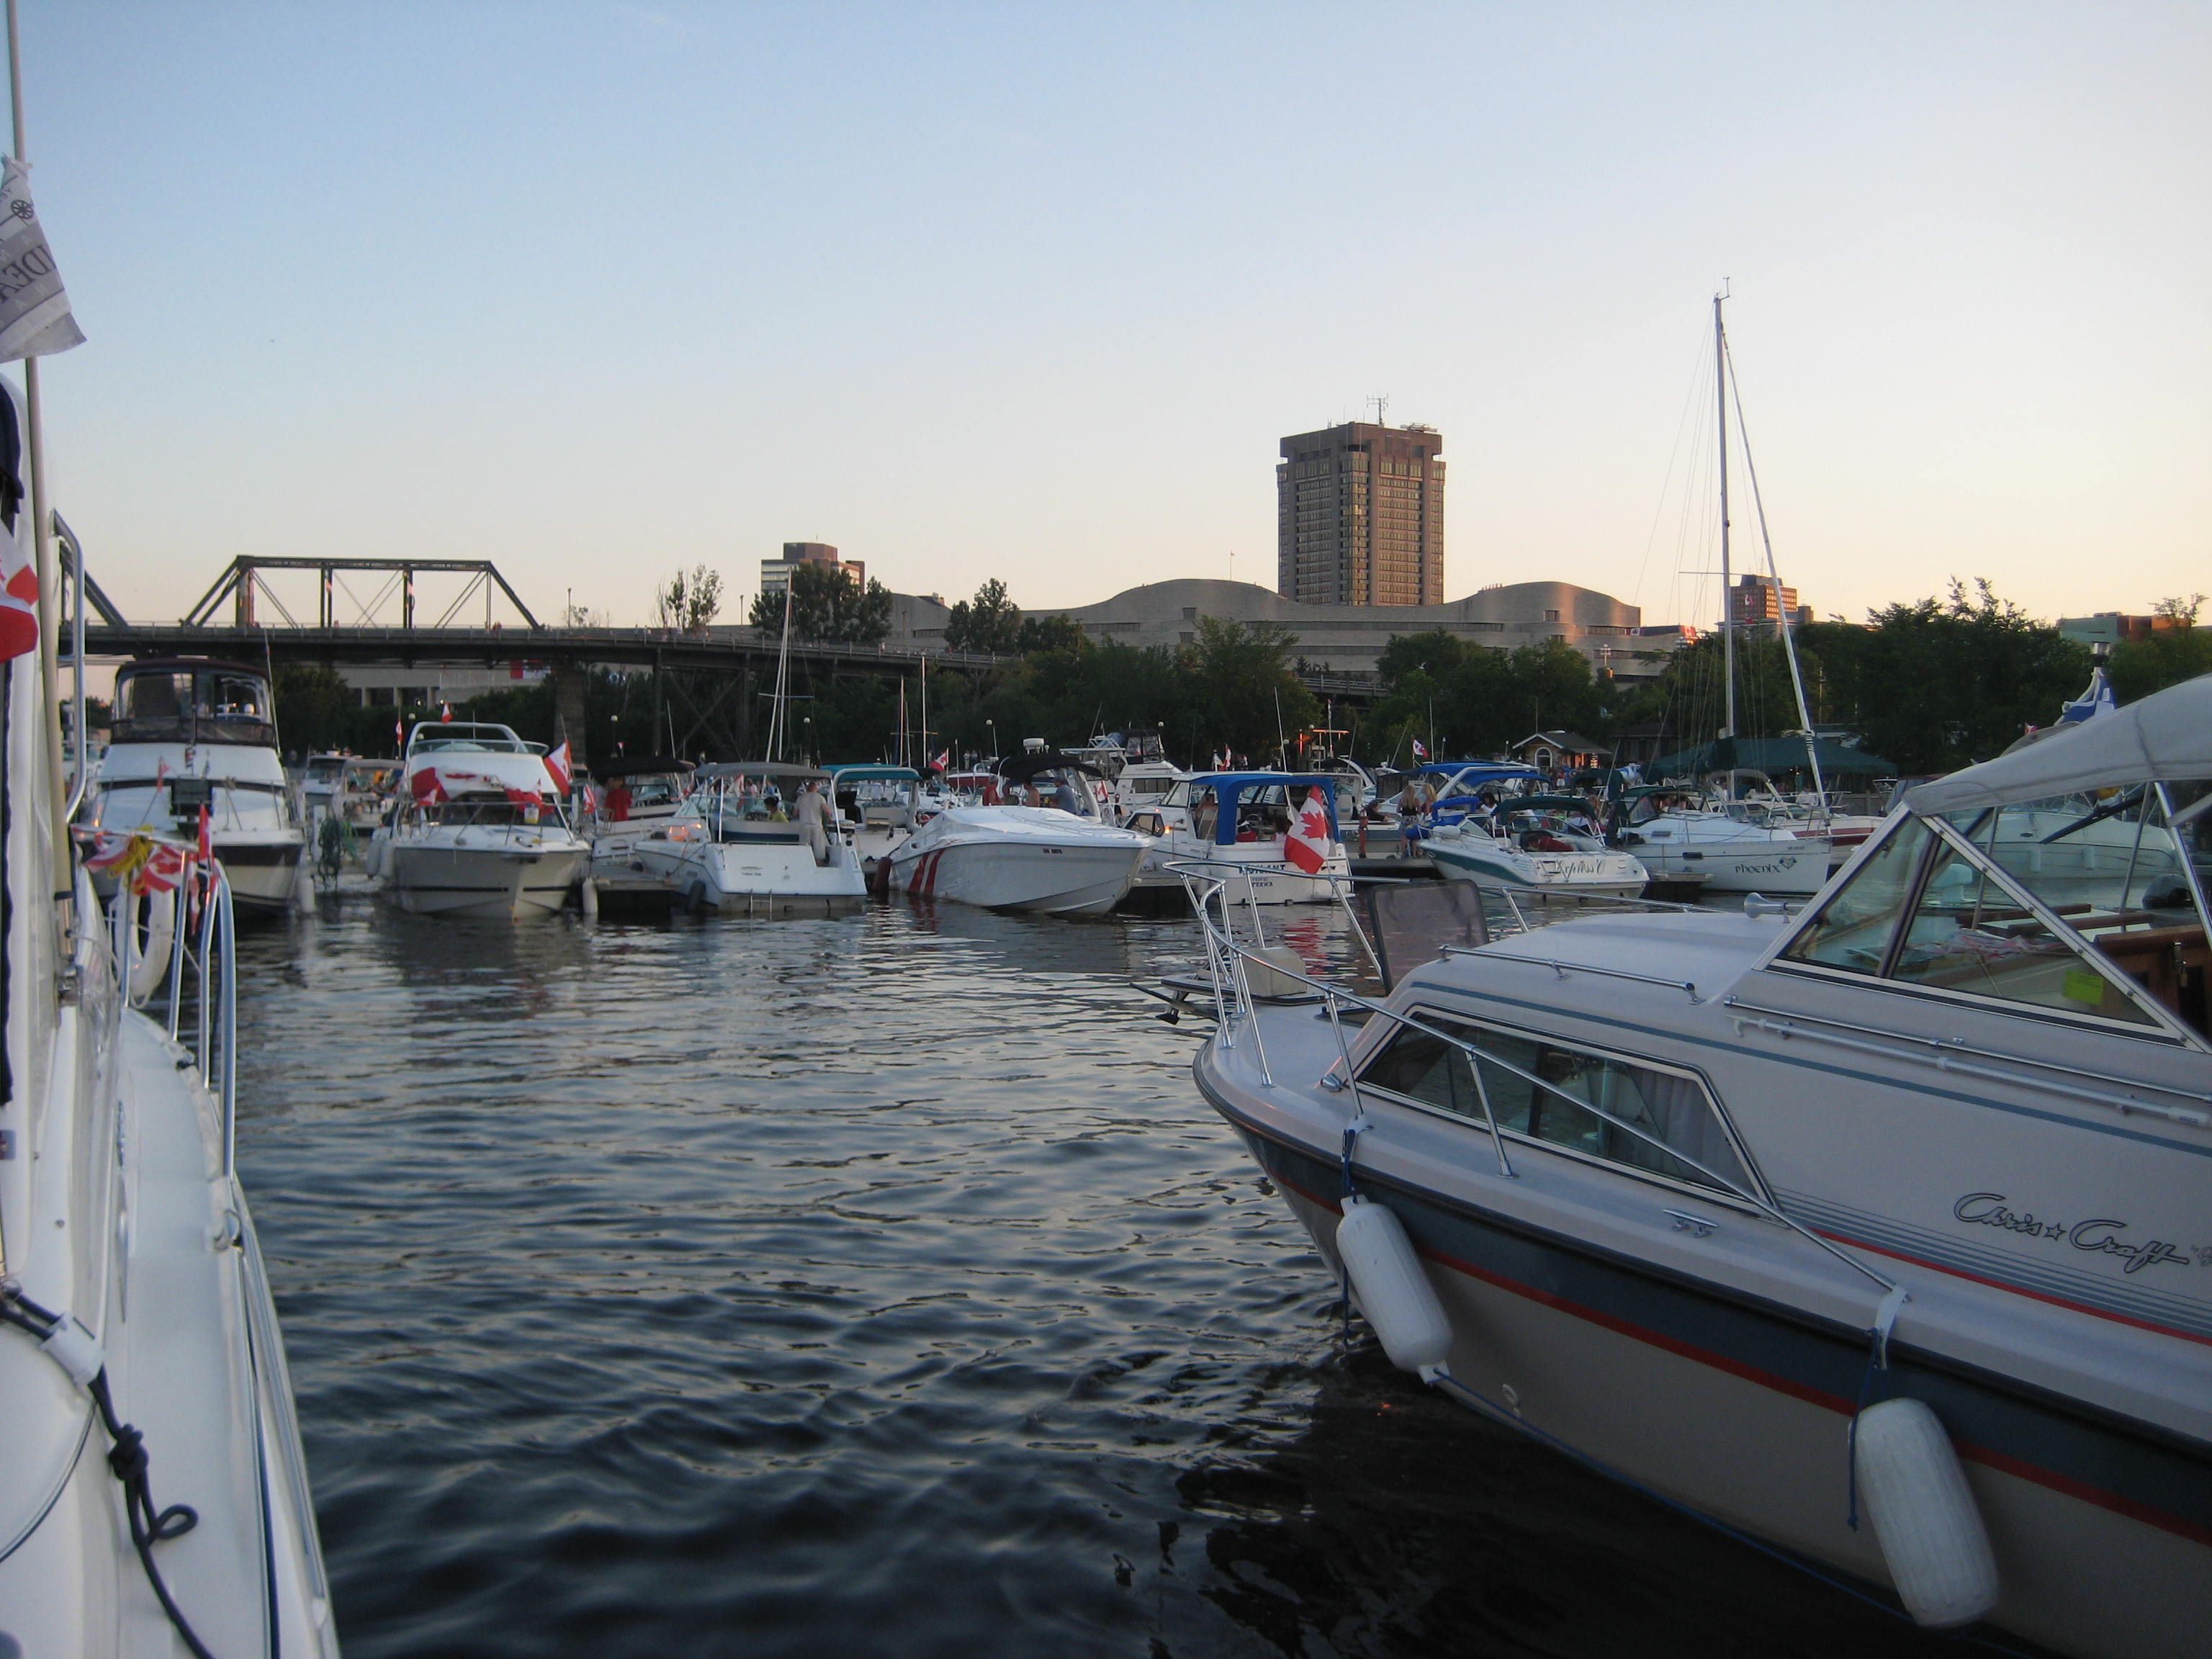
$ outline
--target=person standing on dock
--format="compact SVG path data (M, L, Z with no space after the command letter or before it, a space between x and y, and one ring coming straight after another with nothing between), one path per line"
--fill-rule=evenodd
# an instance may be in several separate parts
M818 781L811 779L804 784L795 803L795 818L817 866L827 863L826 804L820 792Z

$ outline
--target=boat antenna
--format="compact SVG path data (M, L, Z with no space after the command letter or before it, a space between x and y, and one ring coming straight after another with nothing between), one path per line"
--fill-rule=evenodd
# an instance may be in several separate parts
M53 623L58 613L59 586L55 576L51 506L45 459L39 357L27 355L22 360L33 538L37 581L40 679L51 799L52 846L58 858L66 864L70 845L66 817L68 793L64 786L58 673L59 634ZM12 153L16 161L28 165L16 0L5 0L12 128Z
M1733 365L1732 351L1727 354L1728 379L1736 408L1738 438L1745 451L1746 470L1753 496L1755 514L1765 556L1770 586L1816 793L1825 809L1826 794L1795 642L1792 621L1784 603L1781 584L1765 516L1747 430L1741 407L1740 381Z
M1719 736L1731 740L1735 733L1735 649L1727 459L1727 363L1723 307L1727 294L1725 289L1713 298L1717 410L1718 434L1718 475L1723 615L1721 623L1723 645L1724 721ZM1734 766L1730 765L1729 793L1734 794Z

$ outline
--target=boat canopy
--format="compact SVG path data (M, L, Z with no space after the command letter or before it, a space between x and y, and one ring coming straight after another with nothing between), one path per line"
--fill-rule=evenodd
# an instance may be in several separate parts
M665 756L648 756L619 760L608 764L593 766L589 769L595 779L603 783L626 777L647 775L687 775L694 770L692 763L676 757Z
M1306 791L1318 791L1328 817L1331 841L1341 840L1335 809L1335 792L1330 780L1309 774L1267 772L1202 774L1193 778L1188 784L1189 797L1194 804L1200 790L1212 790L1218 801L1212 838L1217 846L1236 846L1238 839L1240 803L1264 795L1270 789L1284 790L1281 804L1288 813L1295 813L1304 804Z
M1911 789L1904 797L1905 805L1923 815L1948 814L2165 780L2212 779L2212 674L2168 688L2123 708L2071 725L2051 738Z
M1102 779L1109 776L1095 755L1088 757L1045 751L1027 752L1003 762L999 775L1007 783L1024 786L1040 775L1051 772L1085 773Z
M822 769L798 763L762 761L708 763L691 769L696 779L702 782L713 782L742 777L757 777L777 782L803 782L826 780L831 774Z

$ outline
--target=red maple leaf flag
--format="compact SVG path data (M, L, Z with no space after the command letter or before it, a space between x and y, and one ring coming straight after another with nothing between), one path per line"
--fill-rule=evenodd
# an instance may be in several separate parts
M544 757L544 765L554 783L557 795L567 796L572 789L573 769L569 743L563 741L558 747Z
M1285 842L1286 860L1308 875L1318 875L1325 866L1333 849L1327 806L1319 786L1313 787Z

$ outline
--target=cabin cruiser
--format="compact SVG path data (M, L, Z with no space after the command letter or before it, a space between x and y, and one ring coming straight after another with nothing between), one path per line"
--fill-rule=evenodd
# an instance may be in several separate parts
M659 756L625 760L594 768L591 806L582 825L592 844L594 864L625 865L635 842L667 829L684 809L694 772L693 765L673 757Z
M337 781L348 757L341 753L319 753L309 756L300 775L299 789L303 817L311 824L331 811Z
M1006 805L956 808L933 816L889 857L888 890L924 898L948 898L987 908L1060 914L1104 914L1127 895L1152 843L1145 836L1109 823L1096 786L1103 781L1091 754L1064 755L1038 748L1001 763L997 783Z
M295 903L305 842L278 750L267 680L260 670L205 659L137 659L117 669L112 741L78 816L82 829L98 838L139 834L196 838L202 809L207 812L210 842L229 876L236 906L246 914L280 914Z
M1650 881L1650 873L1634 857L1609 847L1589 817L1589 804L1573 796L1525 795L1503 798L1490 814L1468 814L1437 828L1423 849L1444 878L1511 887L1626 896L1639 896Z
M1260 772L1225 772L1199 775L1176 785L1156 810L1158 830L1146 861L1149 871L1177 874L1176 866L1197 864L1233 873L1238 896L1261 904L1331 902L1339 897L1351 877L1349 860L1338 824L1335 791L1311 775ZM1310 800L1322 802L1325 832L1295 857L1292 845Z
M1808 896L1820 890L1829 877L1833 848L1828 838L1810 828L1774 823L1769 815L1753 812L1736 817L1693 792L1664 785L1632 789L1624 796L1613 840L1646 867L1654 883L1699 880L1706 890Z
M419 724L410 736L403 764L406 796L372 840L363 865L387 896L406 910L426 915L517 920L558 912L585 870L590 850L562 815L565 780L556 775L541 748L524 743L509 727L494 723L441 721Z
M921 803L920 771L910 767L872 763L848 763L828 766L828 793L865 871L872 873L884 859L914 834L926 813Z
M346 759L331 792L332 813L355 835L366 836L384 821L395 800L403 778L400 762L395 759L352 757Z
M1991 1624L2069 1655L2163 1659L2200 1654L2212 1620L2212 1037L2208 1037L2206 890L2212 869L2212 675L1913 791L1813 907L1593 916L1445 952L1376 1001L1316 984L1303 1005L1263 1002L1212 892L1204 915L1221 1022L1194 1066L1202 1092L1237 1129L1368 1316L1394 1360L1481 1412L1804 1562L1895 1594L1905 1613L1928 1626ZM2109 792L2136 795L2178 854L2171 872L2084 902L1996 854L2012 823Z
M853 844L854 826L830 822L828 799L822 801L825 827L819 845L811 845L793 809L805 787L827 782L828 773L782 762L702 765L692 773L693 787L676 812L628 843L628 864L668 884L695 913L736 915L823 912L859 906L866 897L867 881Z
M41 692L58 677L54 618L40 617L24 653L0 663L0 1650L14 1656L167 1655L191 1651L334 1658L338 1650L279 1327L236 1158L238 1024L233 889L219 860L202 862L193 834L160 799L194 750L189 775L234 793L240 819L276 825L275 814L247 810L281 799L281 773L263 769L267 701L216 665L174 664L144 671L164 675L175 700L149 727L132 736L117 780L148 780L109 801L110 820L130 853L112 865L122 894L104 915L51 790L63 765L50 750L51 704ZM0 392L0 533L28 544L33 516L17 470L25 428L21 393ZM140 907L167 907L167 936L178 946L160 1001L140 1006L127 988L137 981ZM125 699L154 722L153 701Z

